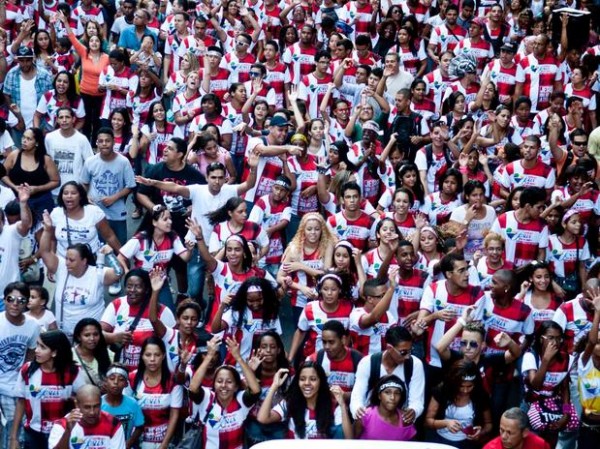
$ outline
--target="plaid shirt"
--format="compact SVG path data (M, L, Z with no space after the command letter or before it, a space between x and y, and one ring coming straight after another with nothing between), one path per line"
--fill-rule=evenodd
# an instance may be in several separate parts
M4 93L10 96L12 102L20 106L21 106L20 88L21 78L21 70L19 66L15 66L6 75L4 83ZM41 68L36 68L35 86L36 94L36 106L43 94L53 88L53 80L51 74Z

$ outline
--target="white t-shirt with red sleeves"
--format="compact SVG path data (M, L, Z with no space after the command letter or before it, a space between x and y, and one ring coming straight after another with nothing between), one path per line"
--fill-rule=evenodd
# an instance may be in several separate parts
M371 326L365 328L361 327L361 321L363 317L369 313L362 307L354 309L350 315L350 322L349 326L354 348L366 356L378 352L385 350L385 334L389 328L396 323L391 312L387 311L378 322Z
M564 243L558 235L552 234L549 238L549 243L546 258L550 266L552 272L559 277L566 277L569 275L577 273L578 268L577 263L583 264L591 258L588 242L583 236L578 236L570 243Z
M531 112L538 112L548 107L550 103L550 96L554 89L554 85L555 81L561 81L562 77L559 67L554 57L549 55L540 60L537 59L534 54L530 54L519 61L516 77L516 81L523 84L523 88L522 95L529 97L532 103Z
M99 422L93 426L83 426L79 423L74 424L69 441L69 449L93 448L102 449L126 449L126 443L123 428L118 420L107 412L101 411ZM67 420L64 418L55 422L51 431L48 442L48 447L56 448L67 427Z
M282 329L280 321L278 317L270 321L266 321L262 319L263 311L255 312L247 308L242 312L241 323L240 320L240 313L229 308L223 315L221 320L227 324L227 334L231 335L240 345L240 352L244 361L250 357L254 341L264 333L271 330L276 332L281 335Z
M512 190L517 187L537 187L545 189L553 189L556 181L556 173L554 169L548 165L538 160L533 168L524 168L522 164L522 160L517 160L506 165L499 183L507 190Z
M104 86L106 90L102 106L100 117L102 119L108 119L111 112L118 108L127 108L127 93L124 94L118 91L114 91L109 88L112 86L117 86L120 88L135 92L137 88L139 80L137 74L127 66L120 74L116 74L113 68L109 65L101 72L99 80L99 86Z
M482 79L489 77L490 81L496 86L498 93L498 98L501 103L505 103L512 100L514 94L516 83L517 64L515 63L512 67L508 68L503 67L499 59L495 59L488 63L482 75Z
M274 204L269 200L270 195L264 195L256 201L251 211L248 220L260 224L262 228L266 230L272 226L285 221L289 222L291 218L291 208L288 202L282 202L278 204ZM270 264L276 264L280 263L284 252L283 243L283 233L280 231L272 234L269 238L269 249L265 259L265 263Z
M304 439L318 439L329 438L329 436L319 432L317 425L317 410L312 410L307 408L305 414L305 434ZM287 420L289 428L288 438L293 439L300 439L300 437L296 431L294 421L288 414L288 409L286 401L282 401L271 410L280 416L282 422ZM333 424L337 426L342 424L342 415L339 406L334 409L334 420Z
M323 78L319 79L313 73L303 76L298 87L298 98L307 102L307 111L310 117L316 118L321 116L320 111L320 105L327 92L329 83L333 82L333 78L331 74L327 74Z
M129 260L133 259L134 267L143 269L148 271L157 266L166 269L168 264L175 255L180 255L187 250L178 237L174 236L165 235L163 239L158 245L153 238L146 238L142 235L135 235L121 247L120 253Z
M297 325L298 329L304 332L308 332L308 338L303 348L303 356L307 357L323 348L322 339L322 328L325 323L331 320L335 320L340 322L347 330L349 327L349 320L353 307L352 303L344 300L340 300L335 311L331 312L327 312L322 308L321 301L311 301L305 306L301 314Z
M483 39L476 43L471 40L471 38L465 38L456 46L455 53L457 54L461 53L467 55L473 56L477 61L477 70L478 76L482 74L487 62L494 58L494 52L490 43Z

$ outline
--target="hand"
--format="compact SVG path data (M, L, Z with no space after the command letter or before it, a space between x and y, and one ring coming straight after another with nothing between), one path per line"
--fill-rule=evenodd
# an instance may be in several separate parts
M261 350L253 350L250 357L247 361L247 365L248 364L252 371L256 371L256 370L260 365L263 361L264 359L260 351Z
M457 433L461 431L462 430L462 426L460 422L456 420L446 420L446 429L452 433Z
M288 97L290 101L292 104L295 103L298 98L298 91L296 86L290 86L290 88L288 92Z
M148 178L143 177L138 175L139 176L135 176L135 179L136 183L141 184L147 186L153 186L156 182L156 180Z
M388 67L389 68L384 68L383 75L385 77L389 77L393 76L394 72L394 70L393 69Z
M437 312L437 319L441 321L447 322L452 320L455 318L456 314L454 311L448 308L444 308L444 309Z
M501 332L495 336L494 339L494 343L500 348L507 348L512 340L510 336L504 332Z
M287 145L287 150L288 154L295 156L298 156L302 154L303 150L303 148L298 146L291 145Z
M587 291L590 296L591 296L593 305L596 312L600 312L600 288L597 287L592 289L588 288Z
M343 391L339 385L334 385L330 387L330 391L339 406L345 406L344 393Z
M252 80L252 92L257 93L259 93L262 89L263 82L261 77L257 77Z
M222 299L221 303L225 308L230 307L233 301L234 295L230 294L228 294Z
M252 169L257 167L258 165L260 156L259 155L256 151L253 151L250 155L247 160L247 165Z
M416 311L411 313L407 316L406 317L402 323L402 327L403 326L408 329L412 329L416 322L416 320L419 314L419 310Z
M199 224L195 218L189 218L187 219L186 220L186 226L196 239L196 240L200 240L203 238L202 235L202 230Z
M553 358L559 351L559 347L558 343L554 340L548 340L546 346L543 351L543 355L542 359L547 362L550 362Z
M219 352L220 347L222 339L223 338L219 335L215 335L211 340L207 342L207 355L211 358L216 354Z
M240 344L234 339L230 337L226 337L226 345L230 354L231 354L233 358L237 361L241 359Z
M413 409L409 408L407 408L403 410L403 415L402 417L404 424L411 424L415 421L416 417L416 413Z
M272 382L271 389L277 390L283 386L289 374L289 369L284 369L282 368L277 371L274 377Z
M318 295L314 289L306 286L301 286L300 291L310 300L316 300L318 299Z
M23 184L17 187L19 202L23 203L27 202L30 198L31 194L31 190L30 186L26 183Z
M42 217L43 218L42 223L44 230L49 231L53 226L52 220L50 216L50 213L46 210L44 210Z
M109 197L105 197L100 200L100 203L106 207L109 207L113 205L116 201L116 199L112 196L107 196Z
M182 366L187 366L189 362L194 354L194 353L183 348L179 348L178 352L179 356L179 365Z
M468 159L468 155L464 153L460 153L459 158L459 164L461 168L465 168L467 167Z
M166 273L164 269L160 267L156 266L148 273L150 278L152 291L157 292L161 290L166 280Z
M473 320L473 312L475 308L474 306L467 306L463 311L461 315L461 318L467 323L472 322Z
M118 332L114 334L114 339L116 343L122 346L125 346L132 342L132 332L128 331L124 331L122 332Z
M74 408L71 412L67 414L66 418L67 422L67 425L72 429L73 425L79 422L83 416L79 408Z
M315 185L313 185L306 188L302 191L301 192L301 197L304 198L308 198L311 196L315 195L317 191L317 186Z
M394 233L387 237L384 236L382 240L385 245L387 245L390 250L394 253L397 251L399 242L399 235Z
M358 419L358 420L365 416L366 412L366 411L365 407L359 407L356 411L355 416L356 414L356 419Z
M475 217L477 210L476 205L472 205L468 207L465 214L465 221L472 221Z
M520 296L524 296L529 289L531 285L531 282L526 280L521 283L520 292Z
M415 222L416 228L420 230L424 227L429 224L429 221L426 215L418 213L415 217Z
M486 166L488 163L488 158L487 154L480 153L479 156L478 161L484 166Z
M15 103L11 103L9 107L10 111L16 116L20 115L21 111L19 106Z
M423 320L417 320L419 321L415 321L411 328L411 331L414 335L419 336L423 334L428 327L427 323Z
M467 439L472 440L478 440L481 436L482 427L480 426L476 426L472 427L472 433L467 435Z
M388 276L390 283L391 287L394 288L397 286L397 278L399 271L399 267L396 265L389 268L388 272Z

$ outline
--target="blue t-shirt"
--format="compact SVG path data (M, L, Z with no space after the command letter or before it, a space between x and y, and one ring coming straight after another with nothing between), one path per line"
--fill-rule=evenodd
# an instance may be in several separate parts
M137 401L130 397L124 395L121 403L118 407L114 407L108 404L105 399L106 395L102 396L101 410L107 412L119 420L123 428L126 441L130 438L132 432L135 427L140 427L144 425L144 417L141 408L138 404Z

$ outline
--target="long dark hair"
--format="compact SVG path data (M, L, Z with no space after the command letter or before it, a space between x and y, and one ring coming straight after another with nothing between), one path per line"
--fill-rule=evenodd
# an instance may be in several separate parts
M114 115L118 113L122 116L124 121L121 139L121 142L118 153L123 153L127 145L130 141L132 136L132 130L131 132L132 125L131 118L126 108L117 108L112 110L109 116L109 120L112 128L112 119Z
M316 410L316 420L318 433L328 438L333 420L333 414L331 396L326 374L321 366L314 362L310 361L304 361L300 366L290 385L286 400L289 416L293 420L296 432L301 439L305 438L306 432L306 422L305 418L307 406L307 402L300 388L299 383L300 376L303 370L311 368L315 370L319 379L319 388L317 393Z
M243 257L242 266L243 270L247 271L252 267L253 259L252 253L249 246L247 239L243 235L239 234L235 234L235 238L241 240L243 251ZM225 242L225 248L231 237L231 235ZM223 261L227 262L226 251L224 256Z
M38 30L35 34L33 41L33 50L36 57L40 55L42 50L41 49L37 41L37 38L40 33L45 33L47 36L49 41L48 44L47 53L50 55L54 54L54 49L51 36L50 35L48 31L44 30Z
M68 76L69 86L65 94L70 105L74 107L78 105L76 104L80 98L77 94L74 75L70 72L64 70L59 72L56 76L54 80L53 87L56 93L56 83L59 76L64 75Z
M43 344L53 351L56 351L56 355L53 359L54 368L59 378L60 385L65 387L65 374L69 371L72 375L78 370L73 361L73 357L70 343L66 335L61 330L51 330L40 334L39 337ZM31 363L27 372L30 378L40 367L39 363L34 359Z
M422 204L424 203L425 191L422 183L419 176L419 172L418 167L413 162L403 161L397 165L396 172L396 187L403 187L402 180L403 176L408 172L413 171L416 173L416 181L415 186L411 188L415 198Z
M34 160L38 163L42 163L46 155L47 155L44 135L42 129L32 127L27 129L32 132L35 140L36 144L33 155L34 155Z
M556 330L560 332L561 337L564 337L564 332L560 325L555 322L551 320L546 320L541 323L536 331L534 336L534 340L532 344L532 348L535 353L541 358L543 356L543 352L542 348L543 344L543 337L548 330ZM560 351L556 354L560 356ZM559 349L561 346L559 344Z
M268 330L260 335L258 338L254 339L253 350L257 350L260 346L264 338L270 337L274 339L279 352L277 356L276 361L277 369L290 369L290 364L286 357L285 348L282 340L280 335L276 332L272 330ZM262 372L262 365L261 363L255 371L255 375L259 380Z
M152 221L158 220L163 213L168 210L165 205L157 204L152 209L147 211L134 235L135 238L146 241L147 245L151 245L153 240L153 234L155 227ZM173 231L166 234L166 237L173 241L177 238L177 234Z
M279 306L279 302L277 298L276 293L269 281L263 278L255 277L250 277L243 282L236 293L231 304L232 311L238 312L238 320L236 325L239 329L243 326L244 312L247 307L247 295L250 287L257 287L261 289L263 299L262 312L263 325L276 320L278 316Z
M213 211L206 214L205 215L208 219L211 225L215 225L230 220L230 216L229 213L232 212L245 202L243 198L239 197L232 197L221 207Z
M73 332L73 339L76 344L81 344L80 336L86 326L94 326L97 330L99 334L99 340L97 345L93 352L93 356L98 363L98 371L104 377L111 363L108 352L107 346L100 323L96 320L92 318L82 318L76 325Z
M145 363L143 360L143 355L148 345L155 345L159 347L164 356L161 366L161 381L160 381L162 392L165 393L168 391L168 386L171 375L168 367L165 344L162 339L156 336L152 336L143 341L141 349L139 362L132 388L135 394L138 386L143 379L146 368Z
M161 100L157 100L159 101L155 101L149 106L148 113L145 124L152 130L152 126L155 122L154 113L154 107L158 104L162 105L164 110L165 110L165 115L164 122L166 125L167 121L166 115L167 109L163 101Z

